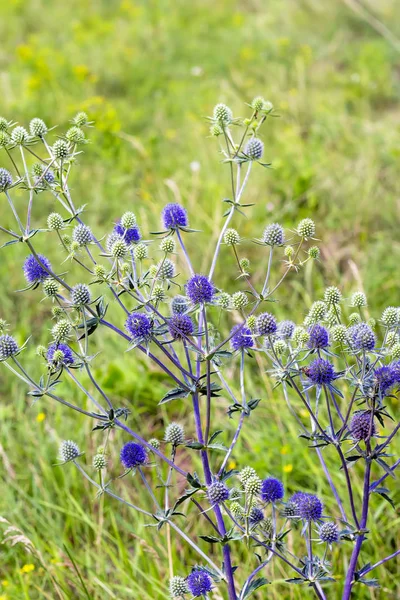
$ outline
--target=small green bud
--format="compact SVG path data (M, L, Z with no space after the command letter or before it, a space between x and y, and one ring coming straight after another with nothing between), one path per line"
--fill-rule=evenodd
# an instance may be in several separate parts
M59 230L63 228L64 224L62 216L58 213L54 212L48 216L47 221L47 225L50 230Z
M81 246L78 241L75 240L71 242L70 247L70 251L74 254L78 252Z
M47 350L45 346L41 345L38 345L36 349L36 354L41 357L45 358L47 354Z
M366 297L364 293L360 291L354 292L351 298L351 306L358 308L366 307L367 305L367 301Z
M255 315L250 315L247 320L247 325L251 332L255 333L256 327L257 319Z
M248 303L248 298L246 293L242 291L237 291L239 292L235 292L232 296L232 305L234 309L239 310L244 308Z
M236 501L234 501L230 506L230 511L235 518L237 519L241 519L244 515L244 510L240 504Z
M265 101L263 97L259 96L254 98L251 104L253 109L257 112L263 109Z
M107 276L107 271L104 265L100 264L96 264L93 269L96 279L105 280Z
M128 252L128 247L125 241L121 239L117 240L116 240L112 246L111 251L112 256L116 258L121 258L125 257Z
M289 245L285 247L284 253L286 257L290 260L292 259L294 252L294 248L291 246Z
M232 229L227 229L224 235L224 243L227 245L234 246L239 244L240 242L240 238L239 234L236 230L231 228Z
M218 136L223 134L223 130L220 125L216 124L213 124L210 128L210 134L214 137L218 137Z
M59 285L57 281L57 280L50 278L46 278L43 282L43 290L46 296L51 297L53 297L57 295L59 290Z
M63 309L59 306L54 306L52 309L52 314L53 318L57 318L61 317L64 313Z
M160 246L160 250L164 252L166 253L164 254L170 254L174 253L176 248L176 244L174 239L170 237L166 237L161 241Z
M72 327L68 320L62 319L53 326L52 330L52 334L53 338L57 341L60 341L68 339L70 335Z
M319 259L320 255L320 250L317 246L313 246L308 249L308 255L314 260L315 260Z
M313 237L315 234L315 230L316 230L314 221L309 218L308 218L301 220L297 227L297 232L300 237L307 239Z
M330 331L331 337L333 341L340 344L344 344L346 343L348 338L347 329L345 325L341 324L336 324Z
M243 271L247 273L249 269L250 265L250 260L247 258L245 257L241 259L239 263L242 270Z
M169 590L171 598L182 598L185 594L189 593L189 589L185 579L179 576L175 576L170 579L169 586Z
M245 466L240 472L238 476L240 481L244 487L249 479L253 477L257 476L255 469L249 466Z
M46 125L42 119L38 118L35 118L31 120L30 125L30 132L32 137L42 137L46 135L48 131L48 129Z
M134 213L128 211L123 214L121 218L121 225L126 229L130 229L136 226L136 217Z
M330 326L333 326L337 324L341 316L341 309L340 305L336 305L334 306L332 305L329 309L325 317L325 319Z
M376 328L376 320L372 317L370 317L367 321L368 326L373 330Z
M314 324L324 319L327 312L327 307L324 301L315 301L312 305L309 311L308 316L309 324Z
M153 438L149 440L149 444L155 449L158 450L160 447L160 441L155 438Z
M245 486L245 493L248 495L258 495L261 491L262 480L257 476L254 476L247 479Z
M309 340L309 334L304 328L304 327L299 326L297 327L296 327L293 333L293 339L295 344L300 347L305 347Z
M69 145L67 141L63 139L58 139L54 144L52 150L55 158L59 160L63 160L67 158L69 154Z
M107 461L106 457L104 453L97 453L93 458L93 468L98 471L104 470L107 466Z
M361 322L361 318L359 314L357 313L353 313L349 315L349 325L352 326L360 323Z
M286 352L287 348L287 344L282 340L276 340L273 345L273 348L276 355L279 356L283 355Z
M391 348L391 355L395 360L400 359L400 343L395 343Z
M4 147L8 145L9 144L11 139L9 134L5 131L1 131L0 129L0 147Z
M224 126L229 125L232 121L233 117L232 112L230 108L224 104L220 103L214 107L213 116L214 120L220 125Z
M21 126L17 126L12 130L11 135L11 141L13 144L20 145L24 145L30 141L30 137L27 130L23 127Z
M399 307L389 306L383 311L381 319L383 324L388 327L393 327L397 326L400 322L400 309Z
M386 346L390 348L394 345L399 342L400 339L398 334L394 331L391 331L387 333L386 340Z
M148 254L148 246L142 243L140 243L134 247L134 256L135 260L141 261L147 258Z
M89 122L88 117L86 113L82 111L82 112L77 113L77 114L72 121L74 125L76 125L78 127L83 127L83 126L88 124Z
M325 291L324 297L324 301L329 305L336 305L340 303L342 296L341 292L338 288L334 286L329 286Z
M86 142L85 134L84 133L82 129L76 126L74 126L67 130L66 137L68 141L74 144L82 144Z
M231 295L225 292L222 292L218 297L217 301L219 306L223 309L228 309L231 305Z
M167 296L163 286L159 285L156 285L153 290L153 294L152 298L157 302L165 302L167 298Z
M0 131L7 131L7 130L9 126L9 122L4 117L0 117Z
M165 431L165 441L172 444L174 446L180 445L184 443L184 429L182 425L178 423L173 422L168 425Z
M158 266L153 264L149 268L149 273L150 277L155 278L157 276L158 272Z

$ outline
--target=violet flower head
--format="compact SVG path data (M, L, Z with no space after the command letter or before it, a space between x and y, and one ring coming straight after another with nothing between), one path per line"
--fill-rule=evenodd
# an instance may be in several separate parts
M261 497L264 502L269 502L273 503L281 500L284 496L284 487L281 481L277 479L273 478L268 478L263 480L261 488Z
M393 362L392 362L390 366L392 371L395 383L400 383L400 360L398 360Z
M132 312L128 317L126 321L125 326L128 332L134 340L146 339L150 337L152 332L153 324L147 315L137 312Z
M271 314L266 312L262 313L257 317L256 324L257 333L260 335L266 336L274 334L277 330L277 325L275 317Z
M74 355L70 347L63 343L53 343L48 348L46 357L48 362L52 363L59 354L54 355L57 351L63 354L61 361L58 357L57 362L61 363L65 365L70 365L74 363Z
M279 323L277 330L277 335L282 339L288 339L292 338L295 328L295 324L293 321L287 320Z
M188 227L188 218L186 209L180 205L176 203L170 203L165 206L162 212L162 220L163 226L167 229L175 229L181 227Z
M228 488L223 482L219 481L215 481L215 482L211 484L208 488L207 492L209 501L213 505L217 505L222 503L229 499L230 493Z
M186 285L186 293L193 305L194 304L201 304L211 302L213 298L215 292L215 288L213 283L206 276L198 274L194 274L189 280Z
M237 325L232 328L231 335L234 331L234 333L230 340L231 348L235 351L253 347L254 345L254 341L250 329L245 326Z
M183 339L193 334L194 330L194 325L192 319L188 315L180 314L175 314L169 319L168 324L169 332L173 339Z
M145 449L141 445L134 442L128 442L122 447L120 454L120 460L124 467L128 469L136 467L145 463L147 459L147 455Z
M356 412L352 418L349 428L352 436L356 441L367 440L376 433L375 426L373 419L371 424L371 412Z
M44 267L50 270L52 269L50 261L43 255L39 254L38 256L41 262L40 263L34 255L29 255L26 259L24 263L24 274L27 281L30 284L39 282L50 276ZM43 263L43 267L41 263Z
M113 231L117 234L122 237L127 244L130 244L134 242L137 242L141 239L140 228L136 225L130 228L126 228L119 222L115 224Z
M303 496L299 498L299 515L303 520L308 521L316 521L321 518L323 509L323 505L321 501L317 496L310 494L303 494Z
M375 345L375 336L371 328L365 323L363 322L352 326L349 329L349 335L351 346L356 350L363 350L370 351L374 349Z
M339 531L337 525L333 522L326 522L321 525L318 532L319 533L319 537L321 541L329 544L335 543L339 541Z
M304 370L308 378L315 384L321 385L326 384L330 384L334 380L336 376L333 365L330 361L321 358L317 358Z
M187 583L190 593L195 597L203 596L212 590L212 580L210 576L207 572L199 570L194 570L187 578Z
M326 348L329 344L329 334L326 328L321 325L317 323L312 326L309 330L310 338L309 336L308 347L311 349L319 349Z
M384 396L396 382L395 372L393 368L389 365L390 366L383 366L375 370L375 379L379 389L380 393Z

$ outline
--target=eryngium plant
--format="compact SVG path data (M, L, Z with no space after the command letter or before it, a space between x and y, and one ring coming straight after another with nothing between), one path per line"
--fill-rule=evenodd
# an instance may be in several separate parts
M123 213L109 232L94 233L74 204L68 182L90 124L84 112L77 115L67 133L50 143L48 126L40 119L33 119L28 130L0 119L4 156L13 167L0 169L0 189L15 219L15 229L0 228L8 239L4 245L23 244L28 252L23 268L27 286L51 304L54 321L47 345L37 348L43 365L29 372L19 357L23 350L8 332L6 322L1 320L0 359L5 367L27 384L34 399L47 397L94 420L93 432L101 445L86 467L80 449L72 439L63 442L59 451L60 464L73 464L94 487L143 515L146 524L166 530L169 549L172 533L182 538L199 557L190 572L175 573L170 582L171 598L207 597L216 586L232 600L243 600L268 582L263 575L272 560L279 560L287 570L287 582L307 585L322 600L328 586L343 586L343 600L349 599L354 584L377 585L367 574L399 551L373 565L360 563L360 549L366 545L371 494L379 494L391 503L385 481L400 463L390 458L389 446L400 426L392 426L387 406L400 381L399 308L387 307L378 323L366 316L366 295L358 291L346 302L338 288L329 286L321 300L315 301L301 325L288 320L277 322L272 303L288 274L319 258L314 221L305 218L289 233L279 223L267 223L255 232L260 259L255 276L251 274L250 262L240 251L246 245L232 224L247 208L242 199L253 167L267 167L264 145L259 136L262 125L274 114L272 104L256 97L247 120L235 119L227 106L218 104L211 118L211 134L219 140L223 161L230 171L231 191L209 272L199 273L185 248L185 237L194 234L192 219L183 206L173 203L163 207L160 230L146 240L133 211ZM252 419L261 400L246 393L246 367L257 352L290 409L307 448L315 452L336 501L337 510L329 516L315 490L294 490L289 497L277 473L258 473L250 466L242 464L240 472L228 469L243 427ZM116 406L93 375L93 364L100 364L108 358L92 352L92 339L106 329L122 339L127 350L143 353L172 382L160 404L190 402L194 436L186 433L180 423L170 422L158 438L148 439L128 425L133 406ZM149 499L145 507L135 506L113 491L113 477L108 475L110 443L120 444L120 466L113 465L114 479L136 474L135 486L143 485ZM233 253L238 268L230 276L237 290L231 295L220 288L213 276L220 254ZM218 396L228 400L227 414L238 423L233 438L223 445L224 423L214 423L215 403ZM93 405L92 411L71 403L62 391L64 378L72 380ZM345 580L334 580L329 559L332 546L340 542L347 570ZM38 199L42 205L56 199L61 212L50 212L46 223L32 224L32 207ZM61 256L48 258L36 250L35 242L42 236L57 237ZM194 538L185 533L185 516L190 502L198 513L202 534ZM238 564L231 552L241 539L253 565L248 573ZM364 480L361 501L352 476L353 465L362 466ZM338 456L338 469L330 474L323 457L330 449ZM180 465L182 453L192 452L193 468L188 471ZM72 285L66 262L81 272L79 283ZM13 197L16 187L26 191L27 207ZM228 385L226 365L237 374L238 386ZM179 275L174 259L179 252L187 271ZM345 473L346 488L341 490L336 471ZM296 394L304 407L301 411L292 403ZM228 333L221 324L230 319L233 325ZM82 375L91 380L91 390L84 386ZM276 274L272 267L274 258L280 263ZM110 442L111 428L120 433ZM132 480L125 477L126 486L132 487ZM193 469L201 462L201 474Z

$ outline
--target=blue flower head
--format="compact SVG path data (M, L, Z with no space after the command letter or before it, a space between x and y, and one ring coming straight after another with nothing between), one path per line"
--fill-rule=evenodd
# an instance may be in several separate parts
M128 469L136 467L145 463L147 459L147 455L145 449L141 445L134 442L128 442L122 447L120 455L120 460L124 467Z
M317 349L326 348L329 344L329 334L326 328L319 324L314 324L309 330L310 338L309 336L308 347L311 349Z
M152 330L153 325L152 322L147 315L137 312L132 312L128 317L126 321L125 326L128 332L134 340L145 339L150 337Z
M63 357L60 362L65 365L69 365L74 363L74 356L72 351L70 347L63 343L54 343L49 346L47 353L47 362L52 363L54 359L54 355L56 351L60 351L63 353Z
M283 339L290 339L293 335L295 328L295 323L289 320L287 320L280 323L279 323L277 331L278 336Z
M136 225L130 228L126 228L119 222L114 225L114 232L123 238L126 243L130 244L133 242L138 242L141 238L139 227Z
M261 314L257 317L256 324L257 333L260 335L266 336L274 334L277 330L277 325L275 317L271 314L266 312Z
M167 229L174 229L180 227L188 227L188 218L186 210L180 205L176 203L170 203L165 206L162 212L162 220L163 226Z
M174 314L168 321L169 332L173 339L182 339L193 334L194 330L194 325L192 319L188 315L180 314Z
M26 259L23 267L26 280L30 284L39 282L50 276L44 267L40 263L34 255L29 255ZM41 262L45 265L47 269L51 270L51 264L49 260L43 255L39 254L39 258Z
M304 370L309 379L315 384L323 385L331 383L336 377L333 365L330 361L321 358L317 358Z
M258 507L253 507L251 511L249 516L249 520L250 524L254 526L255 525L261 522L264 518L264 514L262 510Z
M394 379L396 383L400 383L400 360L392 362L390 366L393 374Z
M379 390L382 395L386 395L386 394L395 383L396 382L395 373L394 369L390 366L383 366L375 370L375 377Z
M210 576L207 572L199 570L194 570L187 578L187 583L189 590L194 597L202 596L206 594L212 590L212 580Z
M363 322L352 326L349 329L349 335L351 346L356 350L363 350L370 351L374 349L375 345L375 336L372 330L366 323Z
M372 436L376 434L375 425L373 419L371 424L371 412L356 412L352 418L349 427L351 433L353 438L357 441L366 440Z
M308 521L316 521L320 519L322 515L323 508L323 504L317 496L310 494L303 494L302 497L299 497L299 515L303 520Z
M232 328L231 333L235 333L230 339L231 347L234 351L253 347L254 341L250 329L245 326L237 325Z
M189 280L186 285L186 293L189 298L193 304L200 304L210 302L213 298L215 292L215 288L212 282L207 277L203 275L195 274Z
M284 497L284 487L281 481L274 478L268 478L263 480L261 488L261 497L264 502L270 502L274 503L280 500Z

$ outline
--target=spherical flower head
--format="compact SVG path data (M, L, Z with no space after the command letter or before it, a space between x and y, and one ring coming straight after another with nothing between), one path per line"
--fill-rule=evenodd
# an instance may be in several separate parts
M299 510L300 504L305 496L307 496L308 495L303 492L295 492L289 500L289 504L290 502L294 508L295 506L296 514L297 515L299 515Z
M215 291L214 284L209 280L207 276L196 274L190 278L186 285L186 293L193 305L194 304L200 304L210 302L212 301Z
M58 213L53 212L48 216L47 221L47 225L50 230L58 231L59 230L63 228L64 224L64 222L62 216Z
M277 339L279 340L274 341L273 346L274 353L279 356L283 355L287 350L288 347L286 342L281 339Z
M400 343L396 343L391 347L390 351L392 358L396 360L400 359Z
M245 491L247 495L251 495L253 496L258 495L261 491L262 484L262 480L256 475L250 477L246 480L245 487Z
M257 327L256 328L257 323L257 319L255 315L250 315L247 319L246 324L252 333L256 333Z
M165 436L164 438L167 443L171 443L173 446L177 446L183 444L185 439L184 427L178 423L174 422L167 425L165 432Z
M189 336L193 335L194 329L194 325L192 319L188 315L182 314L175 314L169 319L168 324L170 336L174 339L183 339Z
M366 307L367 305L367 300L366 296L363 292L359 291L356 292L351 295L351 306L358 308Z
M246 466L240 471L239 475L239 479L244 487L249 479L257 476L256 470L250 466Z
M81 127L88 124L89 120L87 115L85 112L81 111L82 112L77 113L73 120L72 121L76 126Z
M324 301L329 305L335 305L340 303L342 296L341 292L338 288L334 286L330 286L325 290L324 297Z
M303 347L307 345L310 337L310 335L304 328L304 327L300 326L296 327L293 333L293 339L296 345L300 347Z
M349 324L349 326L353 326L358 324L361 323L361 317L359 313L351 313L348 318Z
M284 230L282 226L278 223L274 223L267 226L264 231L262 238L262 242L267 245L272 246L279 246L283 245L284 241Z
M264 145L262 141L258 138L252 137L247 142L244 148L244 154L251 160L258 160L262 158L263 153L264 149Z
M151 335L153 326L152 322L147 315L137 312L132 312L128 317L126 321L125 326L128 332L131 336L133 340L148 339Z
M309 331L310 335L308 346L311 349L320 349L328 347L329 343L329 334L326 328L319 324L316 324L311 327Z
M167 280L168 279L172 279L175 275L175 265L170 259L166 258L165 257L158 265L158 277L161 279Z
M8 129L9 125L9 123L5 117L0 116L0 131L5 131Z
M11 186L12 186L13 181L11 173L7 170L3 168L0 168L0 192L2 192L9 188Z
M59 290L59 286L58 282L54 279L50 278L46 278L43 283L43 288L44 294L48 297L54 297L58 294Z
M254 110L254 111L258 112L263 109L265 101L263 97L259 96L256 96L252 101L251 105Z
M54 144L52 149L53 151L54 157L59 160L64 160L68 157L69 153L69 144L66 140L62 139L58 139Z
M312 304L307 317L310 324L316 323L321 320L325 318L327 311L327 304L323 301L317 301Z
M161 285L155 285L153 289L152 299L157 303L158 302L165 302L167 297L166 293L163 286Z
M86 142L86 139L84 131L79 127L78 126L74 126L70 128L69 128L67 132L66 133L66 137L68 141L74 144L82 144Z
M56 341L67 340L71 332L72 327L69 321L65 319L62 319L56 323L52 329L52 333L53 337Z
M222 309L226 310L230 308L231 304L231 295L225 292L223 292L218 296L217 301L217 303Z
M222 503L228 500L230 493L228 488L223 482L219 481L215 481L215 482L211 484L208 488L207 493L210 504L217 505Z
M39 118L35 118L30 121L29 129L30 127L30 132L32 137L42 137L46 135L48 131L48 129L46 125L42 119Z
M161 241L160 246L160 250L166 254L171 254L175 252L176 246L175 240L171 237L166 237Z
M17 354L19 350L18 345L14 338L8 334L0 335L0 361L5 360Z
M338 324L338 325L333 326L330 332L333 341L340 344L343 344L347 342L348 334L346 326L342 324Z
M45 267L50 270L52 269L50 261L43 255L39 254L38 256L40 261L33 255L29 255L26 259L24 263L24 274L27 281L30 284L36 283L42 281L46 278L50 276Z
M64 463L74 460L79 457L81 453L77 444L71 440L64 440L61 444L59 448L59 456L60 460Z
M395 374L391 366L383 366L375 370L375 379L379 389L380 393L384 396L396 382Z
M189 590L186 580L182 577L179 576L175 576L170 579L169 590L171 598L181 598L190 591Z
M114 227L114 232L117 233L129 246L129 244L138 242L141 238L139 227L136 225L134 225L129 228L124 227L121 222L117 222Z
M306 239L310 238L314 236L316 231L315 224L313 220L309 218L306 218L301 221L300 222L297 227L297 232L299 236Z
M90 303L91 299L91 293L89 287L85 284L79 283L72 288L71 295L72 300L73 304L78 306L82 306Z
M11 142L17 145L24 145L31 140L28 132L25 128L21 126L17 126L12 130L11 135Z
M316 521L321 518L323 509L323 505L321 501L317 496L310 494L305 494L299 498L299 515L303 520L308 521Z
M305 369L306 374L311 381L315 384L322 385L326 384L330 384L335 378L335 373L334 368L331 362L325 359L317 358Z
M105 469L107 465L107 459L104 453L97 453L93 458L93 462L92 462L94 470L100 471Z
M174 297L171 300L170 306L172 314L177 315L181 315L185 313L189 308L189 303L186 297L182 295L178 295Z
M134 468L145 463L147 459L147 455L145 449L141 445L134 442L128 442L122 447L120 454L120 458L121 462L126 469Z
M264 515L263 510L257 507L253 507L251 510L249 517L249 522L251 526L254 526L260 523L264 519Z
M349 328L349 337L351 345L355 350L361 350L370 351L374 349L375 345L375 336L372 330L366 323L362 322Z
M111 252L110 250L111 255L115 258L121 259L125 257L127 255L128 251L128 246L124 239L120 238L115 240L111 247Z
M243 309L248 303L248 298L245 292L242 291L238 291L233 294L231 298L231 302L234 309L239 310Z
M244 514L244 510L240 503L236 501L235 501L229 506L230 511L235 518L240 520L243 516Z
M228 125L232 122L233 116L231 109L223 103L219 103L214 107L213 114L214 119L220 126L224 126Z
M6 147L10 142L10 136L8 133L8 132L0 130L0 147Z
M188 227L188 218L186 209L179 204L175 203L168 203L164 208L162 212L162 223L165 229L175 229L181 227Z
M74 229L72 235L73 241L77 242L80 247L85 246L89 244L93 241L93 235L91 231L90 227L84 224L78 224Z
M396 360L390 364L391 369L396 383L400 383L400 360Z
M281 500L284 496L284 487L281 481L274 478L268 478L262 481L261 490L261 497L264 502L270 503L274 503Z
M219 124L215 123L210 126L210 135L214 137L217 137L223 134L223 130Z
M233 246L238 245L240 242L240 235L235 229L231 228L227 229L224 235L224 242L226 245Z
M355 413L352 418L349 428L352 436L354 440L359 441L364 440L368 440L372 436L374 436L376 431L374 422L372 419L372 427L371 424L371 412L360 412Z
M299 514L299 512L298 503L291 500L289 500L284 506L281 512L281 516L285 518L289 518L294 519L298 518Z
M339 532L338 528L336 524L332 522L324 522L319 529L319 535L320 541L330 544L335 543L339 541Z
M148 255L148 248L146 244L140 243L134 247L134 256L135 260L141 261L146 259Z
M245 326L237 325L232 328L231 333L233 335L230 340L231 348L235 351L253 347L254 343L250 329Z
M154 438L153 438L149 440L149 445L156 450L159 450L160 446L160 441L158 439Z
M285 320L285 321L280 322L277 328L277 335L282 339L291 339L293 335L295 328L295 324L294 322L289 320Z
M244 257L240 259L239 263L242 270L247 273L249 269L250 265L250 261L248 258Z
M383 311L381 319L383 324L388 327L394 327L398 325L400 321L400 308L391 306L389 307L388 307Z
M68 345L61 343L54 343L49 346L47 353L47 360L50 364L54 363L66 365L70 365L74 363L74 356L72 351Z
M308 254L311 259L315 260L319 259L320 255L320 250L317 246L313 246L308 249Z
M388 333L387 331L386 342L386 346L388 349L399 343L400 339L399 334L395 331L389 331Z
M340 322L341 314L341 309L340 305L330 305L330 307L325 317L325 319L328 324L328 325L332 327Z

